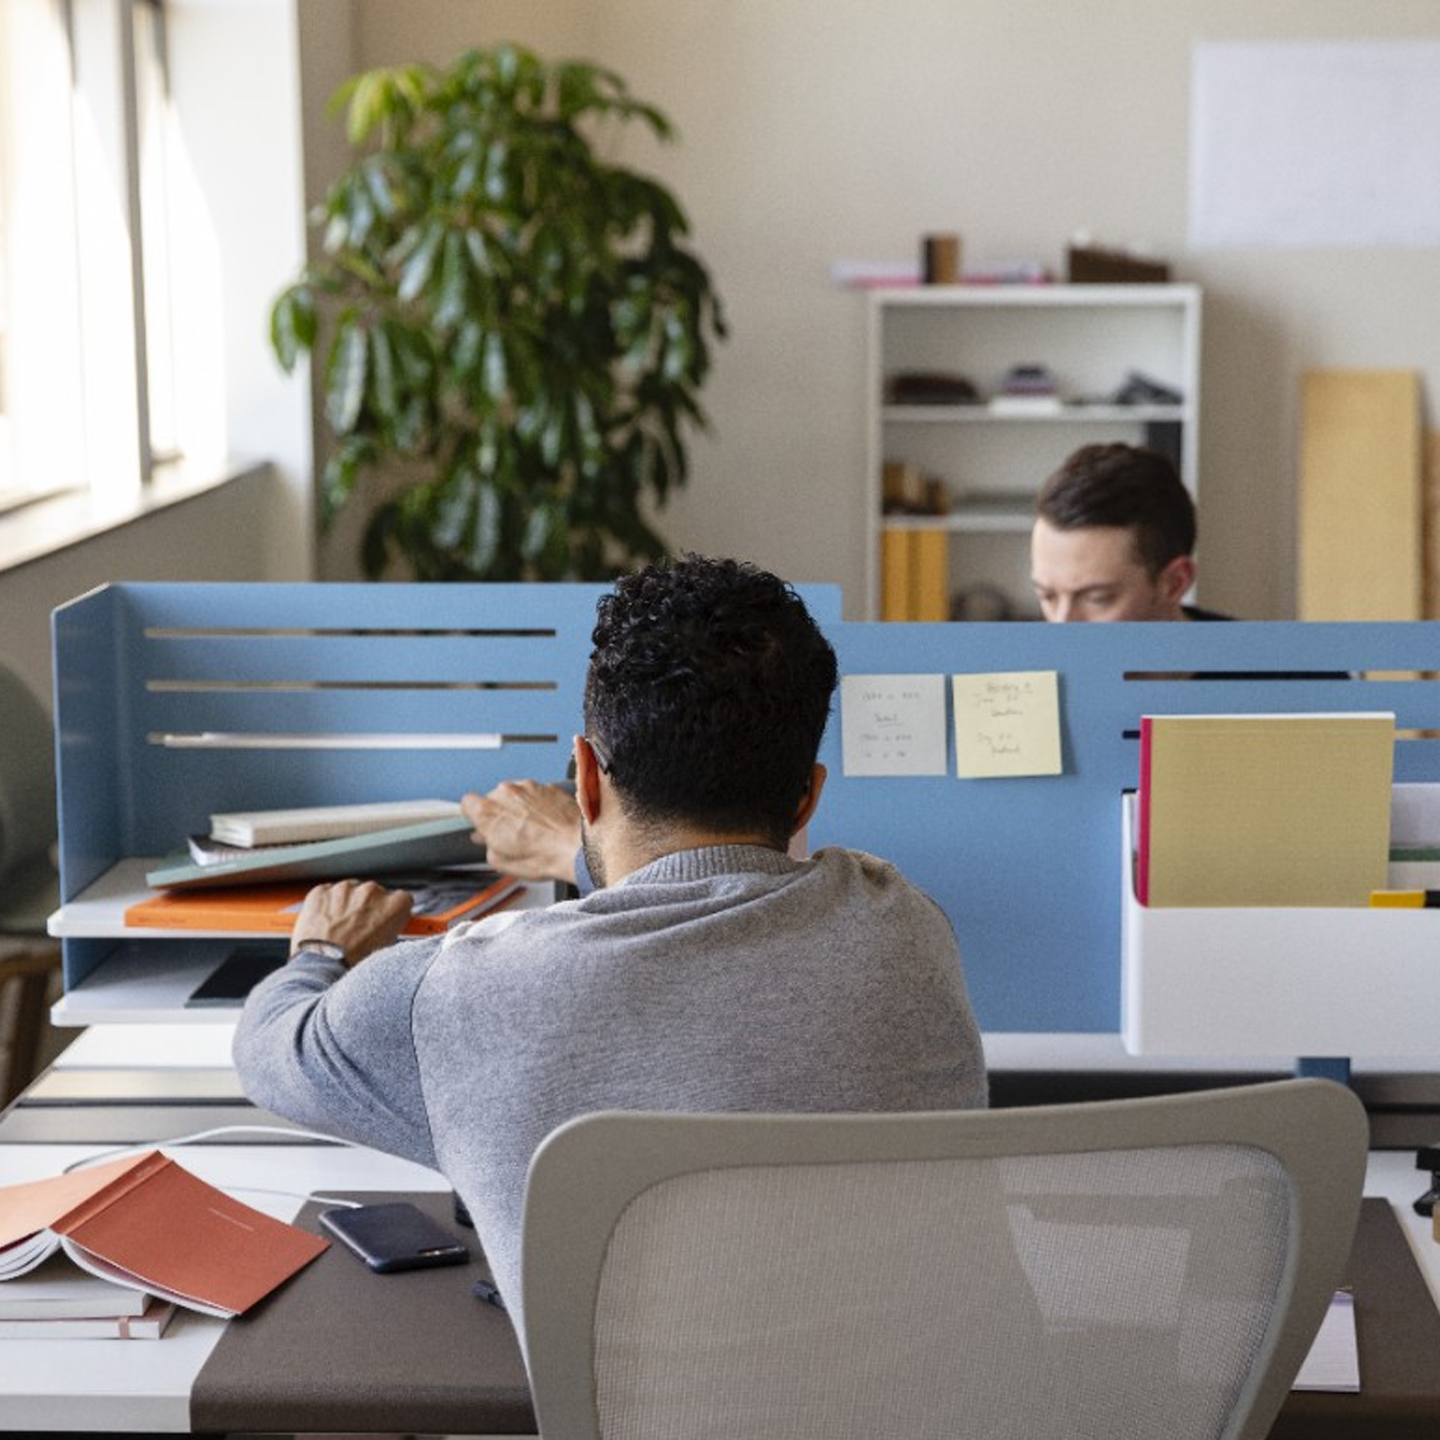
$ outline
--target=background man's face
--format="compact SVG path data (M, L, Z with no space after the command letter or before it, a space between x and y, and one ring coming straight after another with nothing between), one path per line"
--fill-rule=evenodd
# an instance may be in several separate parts
M1151 576L1137 556L1131 529L1119 527L1087 527L1061 531L1039 517L1033 528L1031 542L1032 582L1044 619L1052 622L1152 620L1178 620L1184 617L1180 602L1192 574L1188 557L1179 557L1157 576Z

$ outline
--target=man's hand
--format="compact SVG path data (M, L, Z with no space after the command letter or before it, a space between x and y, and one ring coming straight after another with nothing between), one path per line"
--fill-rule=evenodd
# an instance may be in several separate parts
M373 881L345 880L313 887L306 896L293 929L292 953L302 948L305 941L322 941L341 946L346 966L353 966L372 952L390 945L399 936L411 913L412 901L408 891L387 889Z
M485 795L467 794L461 800L462 811L475 828L475 838L487 848L487 863L499 870L527 880L556 879L572 885L575 881L575 858L581 842L579 809L572 794L561 786L528 780L505 781Z

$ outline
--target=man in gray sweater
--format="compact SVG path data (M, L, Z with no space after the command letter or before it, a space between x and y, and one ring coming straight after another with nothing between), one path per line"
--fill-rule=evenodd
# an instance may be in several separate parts
M295 1121L439 1168L466 1204L520 1335L519 1235L526 1166L543 1136L570 1117L602 1109L791 1111L920 1110L981 1106L987 1101L983 1054L948 917L884 861L838 848L795 860L786 849L817 806L826 771L815 762L836 682L836 657L796 593L773 576L740 563L689 557L623 578L600 602L584 702L585 736L575 738L576 804L592 894L543 909L499 913L433 938L396 942L410 899L368 881L316 886L299 912L291 962L251 993L236 1034L235 1060L249 1096Z

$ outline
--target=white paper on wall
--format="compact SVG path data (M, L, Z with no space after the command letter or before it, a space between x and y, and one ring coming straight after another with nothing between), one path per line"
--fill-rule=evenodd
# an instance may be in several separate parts
M1440 243L1440 39L1380 41L1205 42L1194 47L1192 66L1190 158L1190 240L1193 247L1330 247L1425 246Z

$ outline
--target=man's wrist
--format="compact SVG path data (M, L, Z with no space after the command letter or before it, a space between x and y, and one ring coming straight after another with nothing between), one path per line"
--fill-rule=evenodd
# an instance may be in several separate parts
M339 960L343 965L347 959L345 947L332 941L316 938L298 938L292 941L291 950L291 959L301 953L316 954L328 959Z

